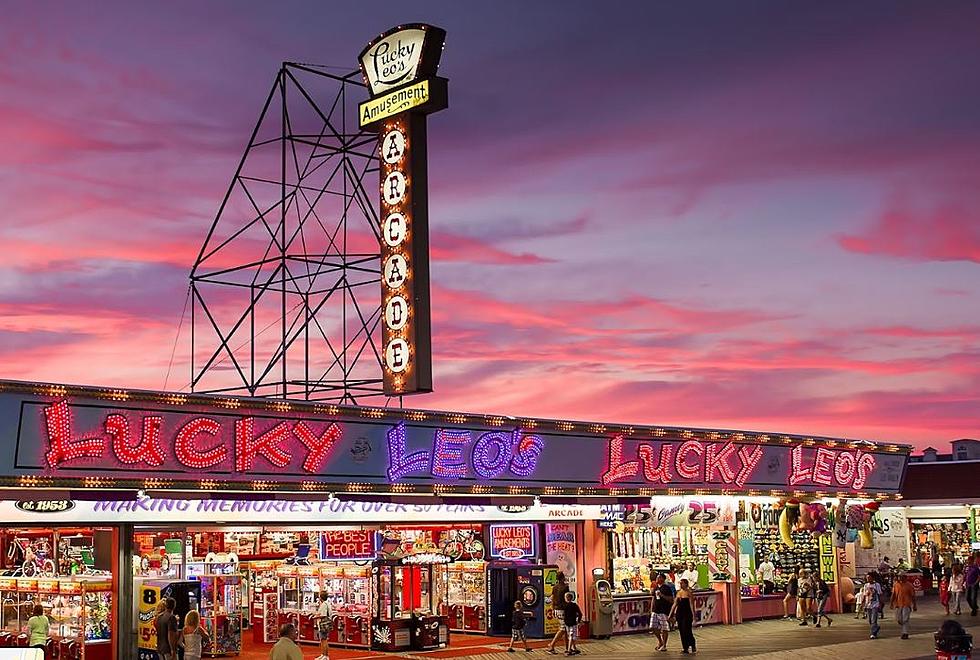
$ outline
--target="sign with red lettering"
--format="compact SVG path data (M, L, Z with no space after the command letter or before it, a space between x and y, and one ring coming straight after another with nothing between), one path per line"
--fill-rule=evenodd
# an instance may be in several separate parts
M684 514L685 524L725 524L731 515L704 496L718 493L779 494L800 492L882 497L899 492L910 448L851 441L717 431L630 427L628 431L608 430L605 425L418 410L348 407L320 403L22 383L0 381L0 488L81 488L162 491L220 491L333 493L420 493L556 495L606 494L648 496L653 492L700 495L675 513ZM657 511L663 525L674 510Z
M376 532L372 530L329 530L320 533L320 559L325 560L372 560L376 558Z
M489 556L498 559L514 560L529 559L536 557L536 530L534 524L519 524L515 525L490 525Z

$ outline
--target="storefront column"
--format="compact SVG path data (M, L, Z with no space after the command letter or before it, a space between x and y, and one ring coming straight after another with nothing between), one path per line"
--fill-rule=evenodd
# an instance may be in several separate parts
M133 546L134 540L133 524L121 524L117 529L116 553L113 562L113 577L116 591L113 595L114 628L113 633L115 641L113 659L120 660L134 657L137 647L136 632L136 623L133 618L135 606L133 601L135 597L132 562L134 554Z

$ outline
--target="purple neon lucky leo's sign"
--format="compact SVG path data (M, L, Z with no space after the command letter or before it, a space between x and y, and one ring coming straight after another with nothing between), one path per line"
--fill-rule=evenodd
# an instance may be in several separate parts
M124 391L112 398L76 387L70 396L57 388L50 395L24 384L6 385L0 380L0 480L5 485L24 485L28 476L90 487L133 487L134 480L157 479L153 488L179 487L220 488L227 484L248 484L251 489L307 489L323 483L340 492L425 492L435 485L460 487L460 492L522 492L569 493L648 489L896 493L902 484L908 448L822 439L753 436L663 429L631 434L587 431L586 425L536 420L507 428L502 418L415 411L345 408L295 402L199 397L143 392L135 402Z

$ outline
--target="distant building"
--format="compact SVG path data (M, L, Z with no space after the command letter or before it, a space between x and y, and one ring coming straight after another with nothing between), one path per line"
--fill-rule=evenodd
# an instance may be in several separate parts
M951 453L943 454L933 447L926 447L921 455L912 455L909 460L913 463L924 462L937 462L960 461L980 460L980 440L965 438L952 441L951 443L952 449Z

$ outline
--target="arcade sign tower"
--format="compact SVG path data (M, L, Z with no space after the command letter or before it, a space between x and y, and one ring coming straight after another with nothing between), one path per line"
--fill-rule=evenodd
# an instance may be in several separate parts
M357 107L360 127L379 132L381 285L382 291L382 361L384 394L391 396L432 392L431 336L429 281L426 115L448 107L447 80L436 76L445 38L445 30L424 24L408 24L389 30L372 41L359 55L359 64L371 97Z

